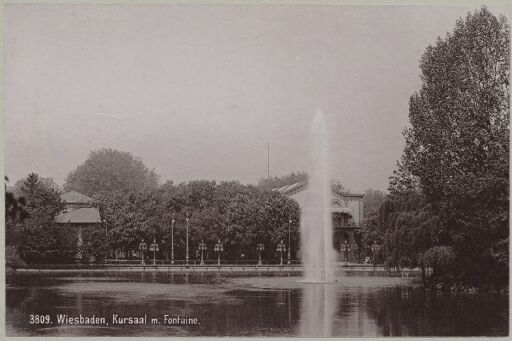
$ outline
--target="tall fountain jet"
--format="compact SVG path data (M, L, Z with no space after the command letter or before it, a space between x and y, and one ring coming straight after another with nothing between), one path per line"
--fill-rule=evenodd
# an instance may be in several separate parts
M334 260L335 254L332 241L331 198L329 163L329 156L326 124L322 111L318 108L312 121L309 176L305 204L302 208L301 221L301 247L304 278L306 282L332 282L334 278Z

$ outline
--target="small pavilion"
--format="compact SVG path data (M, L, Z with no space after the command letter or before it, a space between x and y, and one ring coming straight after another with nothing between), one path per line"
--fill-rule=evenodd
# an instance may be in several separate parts
M60 214L55 217L54 221L58 224L66 225L66 227L76 229L78 237L78 246L82 245L82 235L84 230L87 229L99 228L102 222L99 210L97 207L90 207L93 199L83 194L76 191L71 191L61 194L61 199L65 204L65 209ZM81 260L81 254L77 254L77 260Z

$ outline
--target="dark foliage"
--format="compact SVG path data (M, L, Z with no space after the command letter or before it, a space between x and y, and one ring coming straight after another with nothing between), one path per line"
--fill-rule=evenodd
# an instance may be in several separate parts
M477 286L502 285L508 283L509 182L509 27L505 18L496 18L485 7L456 22L454 31L427 48L420 62L422 85L421 89L411 96L409 114L411 127L404 131L406 145L401 161L390 182L390 195L385 206L367 222L372 229L384 232L383 251L390 264L399 264L401 257L407 257L413 263L429 259L443 274L443 279ZM428 235L423 244L415 245L415 235ZM405 205L403 209L396 206L397 202ZM451 267L446 266L445 262L453 263ZM411 192L420 199L414 200Z
M89 196L103 192L108 192L121 190L128 191L138 191L146 189L156 189L158 186L158 176L154 171L147 168L140 159L136 158L129 153L110 149L102 149L91 152L87 160L73 171L69 173L64 186L64 191L75 190Z

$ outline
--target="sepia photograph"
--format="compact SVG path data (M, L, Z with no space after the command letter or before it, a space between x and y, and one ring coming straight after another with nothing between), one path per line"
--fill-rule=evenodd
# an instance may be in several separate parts
M324 337L509 337L509 278L510 4L453 5L375 5L266 3L212 4L170 3L11 3L3 5L5 218L3 239L4 337L198 337L301 338Z

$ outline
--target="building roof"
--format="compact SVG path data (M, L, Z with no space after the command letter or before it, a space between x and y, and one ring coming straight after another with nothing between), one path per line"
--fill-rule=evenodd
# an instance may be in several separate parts
M304 189L308 186L306 181L301 181L303 182L298 182L290 185L286 185L282 187L273 189L273 191L279 192L279 193L287 195L291 195Z
M303 190L307 187L307 181L302 181L304 182L298 182L291 185L287 185L282 187L273 189L273 191L275 191L285 195L292 195ZM365 194L359 194L347 193L339 191L333 188L331 188L332 192L342 197L346 197L363 198Z
M86 208L81 208L65 213L63 213L55 217L55 222L63 224L67 223L76 224L82 224L101 223L101 220L98 208L94 208L84 207Z
M93 199L87 196L76 191L72 190L63 194L61 194L61 200L66 203L70 204L75 203L87 203L93 201Z

